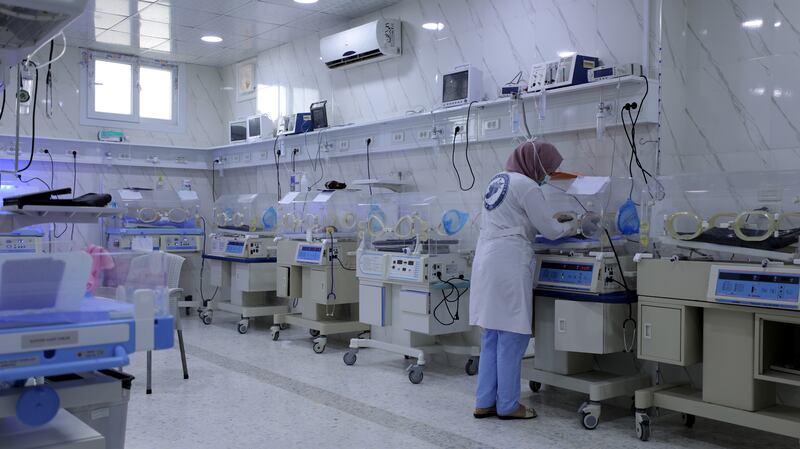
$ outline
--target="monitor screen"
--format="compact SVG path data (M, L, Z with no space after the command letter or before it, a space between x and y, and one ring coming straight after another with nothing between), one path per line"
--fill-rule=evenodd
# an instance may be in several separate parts
M261 133L261 118L257 116L258 117L253 117L248 120L249 136L252 137L260 137Z
M246 122L242 121L243 122L232 122L230 125L230 141L233 142L245 141L247 138L247 131Z
M446 103L459 100L466 100L468 97L469 71L465 70L464 71L447 74L443 76L443 91L442 102Z

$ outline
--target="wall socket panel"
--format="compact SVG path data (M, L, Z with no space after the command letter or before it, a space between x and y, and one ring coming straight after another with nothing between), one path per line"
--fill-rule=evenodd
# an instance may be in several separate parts
M417 140L422 141L431 139L431 131L427 129L423 130L419 130L417 134Z
M499 118L495 118L493 119L489 119L484 121L483 124L483 131L486 132L498 131L500 128L500 120Z
M401 131L397 132L392 133L392 142L396 144L399 143L403 143L405 139L405 133Z
M231 162L234 163L238 163L240 160L240 156L236 154L235 154L231 156Z
M251 154L249 153L245 153L247 154L242 155L241 161L245 163L247 163L251 162Z
M350 144L349 140L342 140L340 141L339 142L338 147L340 151L345 151L349 150L350 146Z
M260 161L264 161L268 160L268 153L266 152L262 152L258 153L258 158Z

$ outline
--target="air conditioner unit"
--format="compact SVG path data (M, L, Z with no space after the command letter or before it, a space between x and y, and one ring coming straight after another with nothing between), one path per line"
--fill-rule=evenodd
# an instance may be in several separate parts
M381 19L336 34L324 37L320 41L320 53L323 61L329 68L350 67L400 56L402 52L402 22L398 19Z
M83 13L89 0L0 0L0 53L6 56L3 62L13 64L22 59L26 53L52 38Z

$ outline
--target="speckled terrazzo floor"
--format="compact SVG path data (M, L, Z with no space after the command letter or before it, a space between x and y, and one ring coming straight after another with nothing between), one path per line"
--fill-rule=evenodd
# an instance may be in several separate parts
M582 429L575 414L582 396L568 392L544 389L538 395L523 389L523 402L536 407L540 418L525 422L508 422L491 419L477 421L470 416L476 379L465 375L462 367L433 362L427 367L422 385L409 384L404 369L409 363L399 356L374 350L361 350L355 367L342 364L345 342L330 341L324 354L313 354L307 330L295 328L282 331L280 341L272 342L267 325L256 323L247 335L239 335L235 329L236 317L217 312L213 325L204 326L194 317L184 320L190 379L183 381L177 349L154 353L154 395L145 395L145 354L136 354L127 370L137 377L129 404L127 449L276 448L604 448L750 448L754 447L797 448L798 441L702 419L691 430L683 427L677 414L655 418L651 442L643 443L634 438L632 418L624 408L604 406L601 426L592 432Z

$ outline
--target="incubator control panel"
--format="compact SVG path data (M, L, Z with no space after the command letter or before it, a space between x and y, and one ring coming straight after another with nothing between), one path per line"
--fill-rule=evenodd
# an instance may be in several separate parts
M0 236L0 253L36 253L41 251L41 237L29 236Z
M422 256L392 255L388 267L387 279L392 280L418 282L422 282L426 281L425 265Z
M619 277L623 274L615 262L604 258L599 260L593 257L545 256L537 260L535 279L539 288L545 288L604 294L625 290Z
M228 256L242 258L263 258L276 257L276 248L270 246L271 239L267 237L262 237L255 235L236 235L212 234L209 236L210 244L210 254L222 256Z
M162 236L161 241L161 246L164 251L171 252L195 252L199 250L201 245L200 240L201 240L200 236L193 236L169 235L167 236Z
M720 303L795 310L800 309L800 271L778 269L762 270L731 268L712 265L709 286L708 299Z
M325 253L323 244L302 243L298 245L295 259L296 263L305 264L322 265L324 253Z

